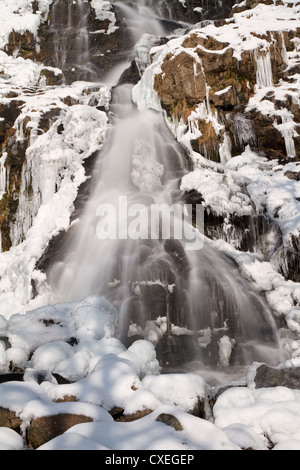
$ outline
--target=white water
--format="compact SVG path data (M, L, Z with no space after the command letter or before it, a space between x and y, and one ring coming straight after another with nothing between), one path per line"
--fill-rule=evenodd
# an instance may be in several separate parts
M165 31L161 23L156 16L153 11L150 7L145 5L149 3L144 0L140 0L136 2L129 3L119 1L111 2L119 8L124 16L124 18L128 24L128 29L134 40L136 42L139 40L142 34L151 34L155 36L160 36L164 35ZM134 3L134 6L133 8L132 4Z
M181 176L186 170L186 160L180 147L168 130L162 114L148 110L140 112L133 106L131 99L131 86L124 85L115 89L111 110L115 116L113 128L106 145L99 155L94 174L91 194L79 222L73 228L68 242L68 251L64 259L55 263L48 277L56 293L56 301L79 300L89 295L97 293L107 297L116 305L120 314L120 334L124 336L130 323L137 321L143 328L153 317L158 299L153 298L150 306L139 293L142 286L160 286L166 294L166 306L165 313L168 323L196 332L199 344L213 365L227 365L226 353L235 345L237 353L236 363L241 364L262 361L272 364L280 362L281 354L277 340L277 331L271 314L264 302L240 276L237 268L222 255L208 245L199 250L182 253L176 244L168 251L163 240L146 238L135 240L128 236L128 221L120 208L120 198L127 198L130 204L135 203L142 204L148 208L155 203L171 205L177 195ZM145 5L143 1L135 3L136 9L122 3L121 7L131 21L130 28L138 40L143 31L149 31L149 20L155 27L152 32L157 35L162 25L146 14ZM112 205L117 215L121 237L114 236L114 239L100 240L98 231L99 209L106 204ZM141 217L141 225L149 220L144 212ZM170 294L174 294L175 303L170 302ZM212 341L205 341L209 334ZM113 223L110 228L114 231Z

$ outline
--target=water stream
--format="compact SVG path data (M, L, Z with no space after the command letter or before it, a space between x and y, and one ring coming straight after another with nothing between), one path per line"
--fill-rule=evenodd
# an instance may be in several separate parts
M189 159L168 129L162 114L149 110L139 112L131 101L131 84L114 87L111 108L113 124L107 143L99 154L93 176L91 194L78 223L73 227L66 256L53 264L49 277L58 301L79 300L89 295L98 294L105 296L118 308L120 314L119 335L125 343L141 336L154 339L163 366L180 367L185 361L200 371L213 369L233 375L237 369L256 361L278 364L281 360L277 329L270 310L264 301L241 275L233 263L206 243L191 247L187 238L175 236L176 221L180 219L182 227L202 241L201 233L193 231L189 222L179 213L171 220L169 236L165 236L162 228L170 213L169 208L176 203L182 209L182 195L179 190L180 179L189 169ZM165 34L161 23L151 11L151 2L140 1L129 3L114 2L122 9L136 41L146 32L161 35ZM153 232L153 208L160 204L159 224ZM88 68L88 50L83 54Z
M56 0L52 7L50 29L53 35L54 65L62 70L65 80L70 77L76 77L77 80L95 80L98 78L90 59L88 21L90 10L89 5L83 0L77 0L76 4L73 0Z

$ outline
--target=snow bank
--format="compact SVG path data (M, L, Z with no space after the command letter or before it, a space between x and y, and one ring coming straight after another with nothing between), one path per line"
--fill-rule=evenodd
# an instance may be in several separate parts
M24 443L22 438L18 433L11 429L4 427L0 427L0 450L12 450L14 451L19 450L23 450L24 448Z
M245 426L255 432L268 447L268 439L275 444L274 450L285 447L285 443L288 443L291 439L293 448L299 450L300 446L299 421L300 417L300 394L299 390L293 390L283 387L266 388L254 390L244 387L233 387L222 394L218 399L214 409L215 424L222 429L226 431L226 427L238 424Z

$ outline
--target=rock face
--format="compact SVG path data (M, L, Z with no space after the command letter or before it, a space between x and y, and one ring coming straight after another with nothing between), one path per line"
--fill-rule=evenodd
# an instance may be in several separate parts
M161 16L176 21L189 23L193 24L205 20L213 20L228 17L232 7L236 2L233 0L225 0L208 2L201 0L188 0L183 2L175 0L157 0L153 5Z
M241 153L245 147L245 143L251 143L254 149L262 152L269 158L277 158L281 160L288 160L284 136L276 126L276 109L290 108L289 100L293 101L291 95L279 102L272 91L264 98L274 105L274 115L267 116L256 109L250 111L249 100L254 94L254 89L259 79L260 67L270 66L269 75L262 76L261 80L269 80L269 87L278 82L285 77L284 71L287 65L283 59L285 50L290 47L290 41L286 44L284 36L270 31L263 39L270 45L268 52L259 51L251 53L247 51L243 51L239 60L236 59L235 50L226 42L198 33L191 32L181 44L182 52L170 53L165 57L161 67L162 73L155 76L154 87L164 108L172 118L187 121L197 106L201 103L210 108L209 112L220 122L225 119L225 129L229 134L231 139L233 156ZM205 144L218 139L213 130L212 121L204 116L197 121L202 134L199 140L199 144L202 152ZM240 115L244 121L252 123L254 137L252 142L243 139L242 132L242 123L238 121ZM299 127L299 107L295 102L293 106L295 127ZM220 161L216 145L216 153L212 159ZM295 135L295 144L298 149L298 141ZM297 37L297 30L292 33Z

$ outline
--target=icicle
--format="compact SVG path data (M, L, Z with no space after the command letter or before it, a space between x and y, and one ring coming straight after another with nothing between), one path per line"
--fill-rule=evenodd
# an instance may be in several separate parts
M7 157L7 153L5 151L0 159L0 201L6 192L6 171L5 162Z
M288 65L289 57L288 59L288 54L287 52L285 43L284 38L283 32L281 32L282 48L282 52L281 54L283 62L287 65Z
M234 138L235 142L239 149L243 151L247 145L255 146L256 142L256 137L255 133L253 129L253 125L252 121L248 119L241 113L237 113L233 120L234 130Z
M262 52L262 53L256 50L255 53L255 58L257 66L256 79L256 83L258 87L258 88L269 87L273 86L273 79L271 61L270 55L270 51L265 52L267 53Z
M282 124L277 125L273 126L280 132L283 137L285 142L286 152L288 158L295 158L296 154L295 145L293 137L295 136L295 131L294 126L295 124L293 120L293 116L289 114L282 114L281 116L282 120Z
M220 144L219 149L220 160L223 165L228 162L231 158L232 157L231 152L231 142L230 138L226 132L224 135L223 142Z

